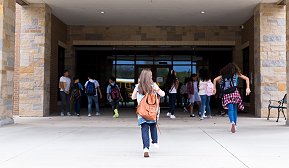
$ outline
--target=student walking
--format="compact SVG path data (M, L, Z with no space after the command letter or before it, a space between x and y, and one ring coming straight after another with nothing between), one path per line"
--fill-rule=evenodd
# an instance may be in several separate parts
M217 81L221 81L221 87L223 91L223 93L222 104L224 108L228 109L228 113L231 125L231 132L235 134L237 122L237 105L240 110L241 110L245 109L242 103L242 99L237 88L239 78L240 78L246 81L246 96L250 94L250 87L249 78L246 76L241 74L241 72L239 68L236 64L232 63L230 63L223 67L220 71L220 76L216 77L214 80L214 93L216 93L216 85Z
M84 90L82 85L79 81L79 78L78 77L74 77L74 83L71 88L71 102L73 102L75 111L75 113L78 117L80 114L80 107L82 92Z
M167 114L167 116L171 118L171 119L175 119L175 107L177 95L177 91L179 84L179 82L176 75L176 71L172 70L168 74L166 82L166 86L168 91L169 99L169 110Z
M133 92L132 97L133 100L137 99L138 105L147 93L150 94L154 92L158 94L158 95L162 97L165 96L165 92L161 90L157 84L153 82L152 78L152 74L151 70L147 69L143 69L141 73L139 79L139 84L136 85ZM149 131L151 134L152 143L156 148L160 147L158 145L158 141L157 128L156 126L157 118L156 121L152 121L144 119L142 116L138 115L138 125L141 126L141 130L143 146L144 157L149 157L150 142Z
M93 79L90 75L88 78L88 80L85 84L85 91L87 95L88 101L88 117L91 117L92 104L93 102L95 103L95 107L96 111L95 115L98 116L100 115L99 110L99 106L98 95L97 90L99 93L99 98L102 99L102 95L101 91L100 86L97 80Z
M208 117L208 118L212 118L211 115L210 101L210 97L213 93L213 83L212 83L210 78L210 74L208 70L209 69L201 69L199 73L199 94L201 98L201 113L200 120L203 120L205 115L204 116L205 109ZM209 92L210 90L210 94Z
M70 111L70 91L71 79L69 78L69 74L68 70L64 70L63 75L60 79L59 82L60 95L61 103L61 114L59 115L64 116L65 114L66 111L67 116L71 116Z
M109 102L112 108L113 113L113 117L116 118L120 117L119 116L119 101L122 100L122 96L121 95L119 86L116 83L116 78L114 77L110 77L109 80L109 85L107 87L107 99Z
M195 115L193 111L194 103L196 102L199 108L198 109L200 108L201 104L201 99L198 93L198 89L197 74L192 74L191 77L192 78L188 81L187 86L188 95L190 104L189 103L190 113L190 117L195 117Z
M188 112L188 109L186 108L189 108L189 100L188 96L187 85L190 80L190 78L186 77L184 83L181 87L180 89L180 93L182 97L182 104L184 111L184 112Z

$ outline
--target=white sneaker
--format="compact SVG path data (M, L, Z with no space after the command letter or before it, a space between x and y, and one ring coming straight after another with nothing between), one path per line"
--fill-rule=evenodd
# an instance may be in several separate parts
M201 117L200 120L203 120L205 118Z
M101 115L98 111L96 114L96 116L100 116Z
M71 113L69 112L67 112L67 116L71 116Z
M170 117L171 115L170 111L169 113L168 111L167 116Z
M149 149L148 148L144 148L143 152L144 150L144 157L149 157Z
M61 112L60 116L64 116L64 114L65 113Z
M176 118L175 115L170 115L171 120L172 119L175 119Z
M91 117L91 113L90 114L89 112L88 117Z
M153 148L159 149L159 145L156 143L151 144L155 147Z
M203 117L203 118L207 118L207 117L204 112Z

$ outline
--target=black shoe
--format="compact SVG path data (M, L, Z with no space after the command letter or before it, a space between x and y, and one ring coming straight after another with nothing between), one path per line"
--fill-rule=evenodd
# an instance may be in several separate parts
M195 117L195 115L193 114L191 114L190 117Z

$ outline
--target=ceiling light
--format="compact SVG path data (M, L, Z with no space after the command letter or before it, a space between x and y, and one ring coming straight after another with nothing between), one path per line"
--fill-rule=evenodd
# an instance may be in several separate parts
M205 14L205 11L202 11L199 13L204 14Z
M103 14L106 12L102 11L99 13Z

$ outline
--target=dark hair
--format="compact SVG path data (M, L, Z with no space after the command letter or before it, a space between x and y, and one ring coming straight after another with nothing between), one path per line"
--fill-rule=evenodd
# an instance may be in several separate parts
M63 74L69 71L66 69L63 71Z
M197 74L191 74L191 78L196 77L197 77Z
M95 78L94 77L92 74L88 74L87 77L91 79Z
M114 76L110 76L112 77L108 78L114 82L116 81L116 78Z
M73 78L74 81L79 80L79 77L76 76L74 77Z
M208 69L201 69L199 72L199 79L202 81L207 81L211 79L211 77L210 73Z
M234 63L230 63L228 64L220 70L220 74L222 77L223 78L234 78L232 77L236 74L241 74L241 71L239 67Z
M171 88L172 86L176 84L177 80L177 78L175 74L175 70L170 70L170 72L168 74L166 81L166 86L167 88Z

